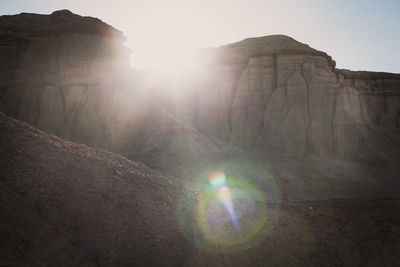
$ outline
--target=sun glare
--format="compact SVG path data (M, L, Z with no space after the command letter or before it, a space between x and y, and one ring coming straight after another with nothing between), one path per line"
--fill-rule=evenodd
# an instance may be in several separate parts
M186 49L175 49L171 48L163 52L162 55L155 56L154 60L151 59L148 61L152 63L152 68L157 72L169 76L173 76L179 74L183 74L188 73L193 66L194 61L194 57L193 52Z
M133 55L131 59L131 65L135 66L133 61L137 60L144 63L143 65L135 68L149 69L153 82L157 84L170 83L174 83L173 87L179 87L183 85L187 82L194 82L196 78L204 74L204 61L195 49L184 47L178 42L173 46L171 42L167 45L158 47L157 49L152 46L142 47L139 55Z

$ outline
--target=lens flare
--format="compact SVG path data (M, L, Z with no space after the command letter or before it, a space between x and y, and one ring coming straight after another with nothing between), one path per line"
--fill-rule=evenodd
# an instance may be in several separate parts
M239 229L239 223L235 212L233 203L230 191L227 185L226 184L226 177L224 173L223 172L219 172L215 174L210 176L210 182L213 187L217 190L218 197L219 199L222 203L229 215L232 221L235 228Z
M210 184L211 184L213 188L217 189L225 185L226 185L226 177L224 173L220 171L219 171L211 174L209 178Z
M280 196L279 190L274 181L272 173L266 168L243 162L231 161L221 163L199 174L193 182L198 193L195 198L185 195L179 202L177 212L179 219L180 228L185 237L196 246L210 253L227 253L249 249L260 244L273 229L279 216ZM226 171L231 175L225 175ZM225 171L214 171L222 169Z

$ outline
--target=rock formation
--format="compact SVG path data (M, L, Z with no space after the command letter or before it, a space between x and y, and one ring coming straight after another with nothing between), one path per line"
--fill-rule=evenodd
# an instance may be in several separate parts
M27 122L36 127L71 141L122 152L149 150L164 143L170 147L177 148L208 150L215 150L215 141L206 140L192 127L180 123L163 109L144 85L143 76L129 67L129 51L124 45L125 38L121 32L95 18L78 16L67 10L61 10L48 15L43 15L23 13L19 15L0 17L0 108L9 115ZM201 143L190 148L186 145L190 140Z
M363 154L377 154L380 146L393 147L399 133L400 91L400 75L384 73L356 72L335 69L335 62L326 53L316 50L289 37L281 35L252 38L217 48L205 49L198 52L203 62L191 80L169 87L168 83L157 86L149 86L153 77L148 78L140 73L129 68L128 59L129 51L123 46L124 38L122 33L97 19L75 15L65 9L49 15L23 14L0 17L0 55L1 59L0 84L0 106L3 111L34 126L69 140L121 152L149 151L154 146L178 144L179 149L188 149L192 151L215 150L227 143L248 151L278 151L298 156L317 155L344 158L356 158ZM165 94L172 90L178 90L179 99L174 99L173 94Z
M124 89L124 80L129 69L128 50L123 46L124 38L122 33L110 26L95 18L78 16L66 10L61 10L48 15L43 15L24 13L15 16L0 16L0 76L1 106L5 112L34 126L67 139L96 146L108 146L114 134L111 130L117 126L113 117L116 107L113 102Z
M355 151L361 147L376 143L377 139L382 139L379 143L394 141L378 134L382 132L397 136L399 132L400 90L400 75L386 73L356 72L335 69L335 62L325 53L313 49L286 36L277 35L248 39L218 48L201 51L201 56L207 58L204 73L197 81L195 92L187 86L182 88L181 95L190 92L197 97L188 96L188 100L193 99L192 117L187 121L207 136L212 136L247 150L265 151L269 150L284 151L290 154L299 156L310 155L329 155L344 158L354 156Z
M0 155L0 265L59 265L110 266L120 265L255 266L395 266L399 261L398 249L400 237L399 188L400 74L357 72L336 69L331 57L289 37L280 35L252 38L220 47L199 50L189 79L182 74L175 81L156 79L152 72L131 70L122 32L94 18L79 16L63 9L49 15L23 14L0 17L0 111ZM240 230L234 227L223 207L210 192L209 173L225 171L227 187L231 190ZM130 161L122 155L141 162Z

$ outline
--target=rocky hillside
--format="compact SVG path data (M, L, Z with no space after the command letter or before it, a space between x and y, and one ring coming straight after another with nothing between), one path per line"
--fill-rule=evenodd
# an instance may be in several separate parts
M1 169L0 192L0 266L45 266L54 265L97 266L134 265L140 262L146 265L175 265L184 260L188 247L179 229L176 214L178 198L187 195L186 203L190 203L193 193L171 183L161 175L141 164L103 150L95 150L84 145L67 142L4 115L0 112L0 165Z
M201 208L210 191L205 190L194 192L172 183L162 175L141 164L112 153L65 141L0 113L0 242L0 266L135 266L139 265L152 266L289 266L318 266L326 264L333 266L394 266L400 261L398 251L400 236L399 200L393 197L398 196L398 179L381 183L374 178L370 171L340 162L331 163L301 162L291 159L271 161L265 166L265 159L259 161L249 156L226 161L231 165L219 165L229 176L238 179L236 185L233 179L227 181L233 193L234 206L240 225L240 230L234 228L222 205L209 201L205 211ZM188 158L184 165L197 166ZM200 179L203 189L209 181ZM336 172L339 178L333 178Z

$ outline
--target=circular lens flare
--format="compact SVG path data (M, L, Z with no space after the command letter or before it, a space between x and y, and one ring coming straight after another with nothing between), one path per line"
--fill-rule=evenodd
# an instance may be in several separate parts
M271 176L265 175L269 189L268 193L259 189L252 181L239 176L239 178L233 177L227 177L223 171L210 172L207 176L209 184L207 188L205 185L199 193L195 206L188 208L187 202L182 202L178 211L181 227L186 237L190 240L197 246L209 252L240 250L247 249L261 242L272 229L277 219L279 211L279 201L267 205L267 199L278 198L279 194L277 188L273 182ZM194 225L189 223L189 216L195 221ZM183 206L186 210L186 214L182 214ZM259 171L258 175L262 175Z

